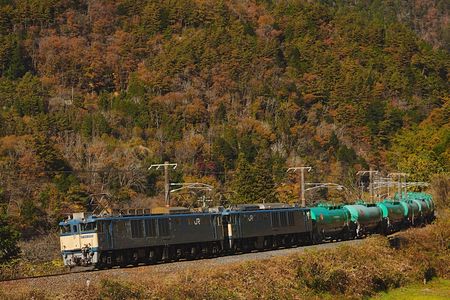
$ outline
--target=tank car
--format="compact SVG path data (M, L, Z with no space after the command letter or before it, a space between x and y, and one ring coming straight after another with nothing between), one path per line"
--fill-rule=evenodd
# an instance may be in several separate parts
M352 232L355 237L360 238L368 234L373 233L378 233L381 227L383 217L381 210L376 204L370 204L359 201L354 204L348 205L343 206L343 208L349 211L351 217L352 227Z
M421 224L422 223L421 218L420 208L419 204L414 201L406 199L399 202L403 207L404 211L404 215L405 221L408 226L417 226Z
M350 239L354 235L351 230L351 216L349 211L341 206L330 205L326 204L319 204L318 206L310 208L311 212L311 217L313 224L313 237L315 244L324 240L341 239Z
M421 216L424 223L431 223L435 218L435 206L431 195L426 193L418 192L408 192L407 195L407 199L413 201L414 201L419 205L420 209Z
M388 234L397 231L404 227L405 223L405 210L401 203L398 201L387 199L383 201L376 204L381 210L382 214L382 228L381 233Z

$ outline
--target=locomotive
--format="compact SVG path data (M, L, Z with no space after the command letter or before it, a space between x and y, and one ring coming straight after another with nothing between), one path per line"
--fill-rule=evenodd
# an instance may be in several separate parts
M83 213L74 213L72 217L59 223L61 252L65 265L71 267L80 266L84 268L108 268L116 266L136 265L142 263L152 263L176 261L182 259L188 260L223 255L315 244L327 241L361 238L371 233L388 234L407 227L423 225L434 220L434 204L430 195L423 193L409 193L403 197L396 196L374 204L370 204L359 201L353 204L341 205L320 204L314 207L305 208L278 203L252 204L237 205L226 209L222 207L212 208L204 212L194 212L185 208L175 207L136 211L129 211L125 214L96 216Z

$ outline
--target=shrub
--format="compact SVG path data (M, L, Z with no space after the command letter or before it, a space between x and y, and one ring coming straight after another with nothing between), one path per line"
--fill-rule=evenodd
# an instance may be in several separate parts
M142 291L132 286L127 283L123 283L116 281L107 279L103 279L100 284L100 289L99 298L102 299L120 300L133 299L142 299Z

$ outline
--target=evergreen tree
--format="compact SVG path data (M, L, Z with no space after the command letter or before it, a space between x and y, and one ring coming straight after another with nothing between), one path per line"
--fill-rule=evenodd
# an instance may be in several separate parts
M30 73L26 73L17 84L16 89L17 100L15 103L15 107L17 111L20 115L29 115L34 116L39 114L48 112L48 106L47 91L43 87L39 79Z
M17 244L20 235L9 223L7 218L4 214L0 214L0 263L5 262L19 254L20 250Z
M37 156L45 171L68 171L72 169L59 152L53 145L49 137L40 135L34 137L33 144L33 148L34 152Z
M236 194L233 200L234 203L259 203L276 202L277 200L275 194L275 185L273 175L273 170L271 160L269 156L265 154L259 154L256 159L254 164L250 164L243 154L240 154L238 160L236 173L233 181L232 188Z
M21 45L19 41L15 40L15 45L13 49L9 60L9 64L8 68L5 73L6 77L10 78L11 79L16 79L22 77L27 71L27 62Z
M252 171L254 175L253 190L252 194L254 202L261 203L270 203L277 202L275 191L275 186L273 174L273 167L271 157L267 154L263 153L259 153L257 157L253 166Z
M253 192L255 179L254 174L252 168L250 164L247 160L242 153L240 153L237 162L237 167L234 178L232 184L232 189L234 193L232 197L232 201L234 204L243 203L250 203L254 202L254 197Z

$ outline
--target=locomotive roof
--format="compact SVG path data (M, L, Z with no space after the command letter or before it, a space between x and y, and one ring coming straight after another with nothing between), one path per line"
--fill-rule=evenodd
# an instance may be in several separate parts
M253 205L249 205L227 209L222 211L204 212L175 213L173 214L154 214L132 215L104 215L100 216L84 214L79 214L82 216L65 220L59 223L60 226L67 225L93 222L99 220L128 220L139 219L162 218L187 217L193 217L210 216L226 214L235 214L247 212L274 212L294 210L309 211L309 208L305 208L293 206L284 206L274 207L262 208L258 204Z
M59 225L86 223L92 222L100 220L122 220L145 219L156 218L191 217L209 216L214 215L221 215L221 213L213 212L212 213L208 212L192 212L194 213L180 214L181 213L173 214L157 214L135 215L123 215L117 216L111 215L99 216L95 216L91 215L86 218L82 219L70 219L60 222Z
M223 214L231 214L250 213L248 212L256 213L261 212L259 213L268 212L275 212L290 211L295 210L306 211L310 211L310 208L304 208L300 207L290 206L291 207L279 208L270 208L264 209L258 208L240 209L228 209L223 212Z

